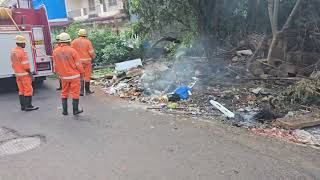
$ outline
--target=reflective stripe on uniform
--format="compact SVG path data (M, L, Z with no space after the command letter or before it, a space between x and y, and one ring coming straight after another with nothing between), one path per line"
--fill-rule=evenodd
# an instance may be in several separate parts
M67 80L79 78L80 76L80 74L76 74L78 75L71 76L61 77L61 79Z
M93 59L89 58L84 58L79 60L83 61L91 61Z
M96 52L93 50L88 51L91 53Z
M24 76L30 74L26 72L24 73L15 73L16 76Z
M20 63L24 65L26 64L29 64L29 61L24 61Z

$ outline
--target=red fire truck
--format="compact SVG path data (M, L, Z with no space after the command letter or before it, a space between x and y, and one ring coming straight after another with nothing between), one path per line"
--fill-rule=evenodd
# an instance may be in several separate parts
M34 75L34 79L35 83L40 84L45 80L47 76L53 74L52 59L52 49L50 31L47 14L45 8L35 9L32 6L32 0L17 0L15 5L14 3L11 7L0 7L0 79L6 79L13 78L14 74L11 66L10 53L12 49L16 47L15 40L15 35L22 35L26 37L28 42L25 50L28 54L31 66L31 70Z

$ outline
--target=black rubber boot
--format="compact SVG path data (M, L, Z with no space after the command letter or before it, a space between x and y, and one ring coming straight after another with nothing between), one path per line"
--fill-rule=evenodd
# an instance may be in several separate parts
M84 96L84 87L85 89L84 85L84 81L82 79L81 82L79 83L81 83L80 96Z
M59 91L62 90L62 84L60 78L59 81L59 87L55 90Z
M79 110L79 99L73 99L73 104L72 102L73 106L73 115L77 115L83 113L83 110Z
M66 115L68 115L68 100L67 102L68 99L67 98L63 98L62 101L63 113L61 114Z
M26 109L25 101L25 97L23 95L19 95L19 99L21 107L21 111L25 111Z
M25 106L25 111L32 111L37 110L40 108L38 107L34 107L32 104L32 96L25 96L25 102L26 108Z
M90 90L90 82L85 82L85 86L86 94L87 95L93 94L94 92Z

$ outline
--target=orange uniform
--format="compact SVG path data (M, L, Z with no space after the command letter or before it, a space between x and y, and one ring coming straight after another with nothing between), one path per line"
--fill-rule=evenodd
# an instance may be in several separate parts
M62 90L61 78L60 80L59 78L59 87L57 89L58 91ZM54 45L53 50L55 50L61 45L58 43ZM55 69L52 70L55 72Z
M55 44L53 48L53 50L56 50L59 46L59 44ZM53 70L55 72L56 72L54 68Z
M92 58L93 60L96 56L93 46L91 42L91 41L84 37L79 37L72 42L71 47L75 49L79 54L80 58L81 61L85 72L84 77L85 82L90 82L91 78L92 70Z
M60 77L62 82L62 86L61 97L64 98L68 98L69 94L70 93L73 99L79 99L80 95L80 74L84 73L83 67L81 63L80 58L77 52L72 48L66 44L63 44L53 51L53 56L55 71L59 76Z
M16 81L18 86L19 91L19 95L24 96L32 96L33 94L32 79L30 75L29 76L30 70L30 66L27 53L25 52L23 48L17 46L16 48L12 50L11 55L12 68L13 68L16 77Z

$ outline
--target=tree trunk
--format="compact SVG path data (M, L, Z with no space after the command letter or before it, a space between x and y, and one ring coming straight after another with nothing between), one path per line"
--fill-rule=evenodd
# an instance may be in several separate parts
M268 56L267 58L267 62L270 64L272 64L272 56L273 50L275 47L277 41L278 31L278 18L279 4L279 0L269 0L268 4L269 16L270 19L272 32L273 36L271 44L269 48Z
M269 63L267 64L272 64L273 60L272 62L272 57L273 49L275 48L277 41L277 35L273 35L272 41L269 48L267 62Z
M298 10L298 8L302 2L302 0L297 0L294 7L293 8L285 23L279 32L277 28L278 18L279 0L268 0L268 4L269 16L271 23L272 30L273 36L271 44L269 48L268 56L267 60L269 64L272 64L272 57L273 49L274 49L277 42L277 38L279 34L283 33L289 26L293 18L297 12ZM269 15L272 14L272 16ZM273 11L272 9L273 6Z

